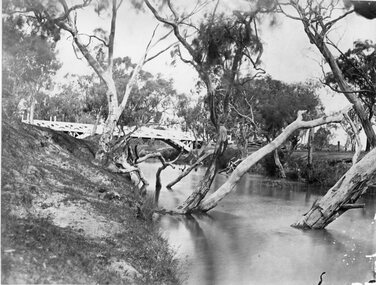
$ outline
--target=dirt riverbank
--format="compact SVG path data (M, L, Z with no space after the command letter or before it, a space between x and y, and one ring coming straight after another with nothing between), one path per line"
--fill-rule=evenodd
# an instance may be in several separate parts
M94 147L92 143L75 139L65 134L34 126L3 121L2 130L2 145L1 232L2 284L60 283L83 284L178 284L177 269L178 265L166 243L152 223L143 218L141 200L136 189L133 188L126 177L111 173L93 164Z

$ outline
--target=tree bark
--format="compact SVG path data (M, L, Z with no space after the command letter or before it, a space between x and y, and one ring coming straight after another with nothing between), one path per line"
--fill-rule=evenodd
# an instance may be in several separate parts
M345 118L348 122L351 128L354 135L354 139L356 143L356 146L354 155L352 159L352 163L353 165L357 163L359 157L361 152L362 146L358 131L354 123L348 114L345 114Z
M102 106L100 106L100 109L97 115L95 123L92 130L91 134L93 137L96 133L97 129L100 119L102 111Z
M292 226L297 228L310 229L322 229L332 222L349 209L354 208L355 203L360 196L365 193L368 187L371 183L371 179L376 175L376 147L361 160L350 168L332 188L328 191L324 197L314 203L309 211L305 214L296 222Z
M278 147L275 151L274 149L274 159L275 163L279 170L281 178L285 179L286 178L286 174L285 173L284 168L279 158L278 149Z
M309 130L308 145L308 150L307 163L308 169L310 169L312 168L313 160L314 143L313 145L314 138L314 128L312 128Z
M270 143L250 155L238 165L224 184L215 192L208 197L204 199L196 209L199 211L208 211L212 209L227 195L236 188L237 184L245 173L256 163L266 155L272 152L284 143L292 133L298 129L305 128L309 128L335 122L340 122L343 118L343 111L330 116L326 116L310 121L302 121L302 112L300 111L297 118L294 122L287 126L285 130L275 139Z
M32 124L33 124L34 119L35 105L35 99L34 92L31 96L31 102L29 116L29 123Z
M176 212L182 214L188 214L194 212L198 208L201 201L203 200L210 189L212 183L217 173L217 160L223 153L226 148L227 142L227 129L223 126L221 126L219 132L218 139L216 145L211 162L203 178L200 182L199 186L186 200L183 204L177 207Z

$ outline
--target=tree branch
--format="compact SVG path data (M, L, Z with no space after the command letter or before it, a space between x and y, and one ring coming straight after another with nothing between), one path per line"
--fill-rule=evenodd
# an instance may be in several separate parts
M76 10L81 9L89 5L92 1L93 0L83 0L83 2L84 3L75 5L69 8L65 0L59 0L59 1L62 5L64 9L65 14L53 20L57 22L67 20L65 19L69 18L71 12Z
M190 45L184 38L180 33L178 25L176 22L173 22L166 19L159 15L159 14L155 8L153 7L149 1L150 0L145 0L145 3L151 11L158 21L159 21L167 25L171 26L173 30L175 35L179 41L187 50L193 58L194 58L196 54L195 51ZM172 11L173 13L175 12L173 11Z
M329 30L336 22L342 19L348 15L354 12L354 10L349 10L351 11L348 11L342 15L337 18L333 20L328 22L324 25L325 29L325 30Z
M252 124L254 128L258 130L259 129L258 127L252 118L246 115L241 113L236 109L234 105L230 103L231 104L229 104L232 109L241 117L245 118L247 120Z

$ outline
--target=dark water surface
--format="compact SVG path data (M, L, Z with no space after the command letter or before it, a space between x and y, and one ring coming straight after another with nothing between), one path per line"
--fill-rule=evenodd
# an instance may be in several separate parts
M222 200L220 204L207 215L188 218L184 217L166 216L161 217L159 222L161 230L177 253L177 257L183 261L183 268L186 273L186 284L217 284L221 285L264 284L318 284L320 274L325 271L323 284L348 284L368 281L373 278L371 261L364 256L376 253L376 193L369 193L358 202L366 203L365 209L350 210L328 226L326 230L314 231L303 231L289 227L297 218L308 210L314 201L323 194L323 190L295 183L276 185L262 176L248 175L240 183L237 190ZM162 207L171 208L185 199L198 183L204 173L204 169L199 169L176 185L173 192L162 188L159 202ZM143 165L142 169L151 183L150 190L154 188L155 172L160 163L148 163ZM180 172L179 168L174 169L168 168L162 174L162 184L165 185L174 179ZM226 177L219 175L212 188L216 189L225 181Z

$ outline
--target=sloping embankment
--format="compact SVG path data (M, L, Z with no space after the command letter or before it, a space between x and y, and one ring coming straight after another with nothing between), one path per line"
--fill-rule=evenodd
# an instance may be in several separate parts
M93 158L93 146L88 143L51 130L23 124L3 122L2 131L1 240L2 284L14 283L127 284L175 284L179 281L176 276L177 265L165 240L161 238L151 223L139 217L141 204L136 190L131 187L127 179L96 166L90 162ZM113 190L121 196L114 199Z

